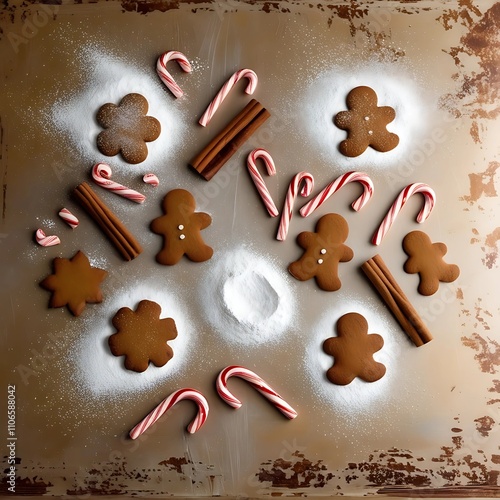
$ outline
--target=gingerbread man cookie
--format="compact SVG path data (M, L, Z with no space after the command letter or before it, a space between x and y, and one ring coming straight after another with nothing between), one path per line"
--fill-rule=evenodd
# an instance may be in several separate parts
M166 343L178 337L175 322L172 318L160 319L161 309L160 305L152 301L142 300L134 311L126 307L121 308L112 319L112 324L118 331L109 337L108 342L112 354L116 356L125 356L125 367L130 370L143 373L148 367L150 362L159 367L164 366L173 356L173 349Z
M323 349L325 353L334 357L334 366L328 370L326 375L329 381L338 385L348 385L357 377L367 382L374 382L382 378L386 372L386 367L373 359L373 354L380 350L384 344L383 338L377 334L368 334L368 323L362 315L355 313L349 313L342 316L336 324L337 336L326 339L323 344Z
M163 207L164 215L153 220L151 224L151 230L155 233L163 236L164 242L162 250L157 254L156 259L162 265L174 265L185 255L194 262L202 262L211 258L214 250L205 243L200 232L211 224L211 217L207 213L195 212L196 203L193 196L188 191L181 189L176 189L168 192L163 201Z
M420 278L418 292L422 295L428 296L433 294L439 289L439 282L444 282L448 283L456 280L460 274L460 270L458 266L453 264L448 264L443 260L443 256L447 254L447 246L443 243L432 243L428 235L421 231L413 231L406 235L403 241L403 248L405 252L409 257L403 266L406 273L413 274L418 273Z
M374 90L365 86L359 86L350 91L346 99L348 111L339 112L333 120L336 126L348 132L348 137L340 143L339 149L342 154L349 157L355 157L360 155L370 146L377 151L386 152L395 148L399 142L399 137L386 129L387 124L393 121L395 117L395 110L390 106L377 107L377 96Z
M120 153L125 161L131 164L136 164L142 162L147 158L148 152L146 142L152 142L160 136L161 126L157 119L147 115L148 109L148 102L141 94L127 94L120 102L118 106L112 103L104 104L99 110L96 117L98 124L105 129L97 137L97 146L100 152L107 156L114 156Z
M298 235L297 242L305 251L300 259L290 264L288 270L298 280L305 281L314 277L319 287L326 291L337 291L341 286L341 282L338 276L338 262L349 262L353 257L353 250L342 243L347 239L349 229L346 220L338 214L327 214L320 218L316 226L316 232L303 232Z

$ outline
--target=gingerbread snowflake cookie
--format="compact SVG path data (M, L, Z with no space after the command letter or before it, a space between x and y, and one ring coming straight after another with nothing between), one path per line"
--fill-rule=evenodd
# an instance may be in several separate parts
M111 103L104 104L99 110L96 117L98 124L105 129L97 137L97 146L100 152L107 156L114 156L120 153L125 161L131 164L142 163L148 157L148 149L146 143L154 141L160 136L161 126L157 119L147 115L148 109L148 102L142 95L133 93L125 96L118 105Z
M112 323L118 332L109 337L108 342L112 354L116 356L125 356L125 367L130 370L143 373L148 367L150 362L159 367L164 366L173 356L173 349L166 343L178 337L175 322L172 318L160 319L161 309L160 305L152 301L142 300L134 311L126 307L120 309L112 319Z
M339 112L334 119L335 126L347 131L349 137L340 143L339 149L342 154L349 157L355 157L361 155L369 146L380 152L386 152L395 148L399 142L399 137L386 129L387 124L393 121L396 115L394 108L387 106L377 107L378 99L374 90L365 86L359 86L350 91L346 99L348 111Z
M341 286L341 282L338 276L338 262L349 262L353 257L353 252L351 248L342 243L347 239L349 231L347 222L343 217L337 214L327 214L320 218L316 226L316 232L303 232L298 235L297 242L305 251L300 259L290 264L288 270L298 280L305 281L314 277L319 287L326 291L337 291Z
M405 272L412 274L419 273L420 280L418 291L421 295L428 296L433 294L438 290L440 281L448 283L456 280L460 274L460 270L458 266L453 264L448 264L442 259L447 252L447 246L443 243L432 243L428 235L421 231L413 231L406 235L403 241L403 248L405 252L409 257L404 265Z
M341 385L348 385L357 377L367 382L374 382L382 378L386 372L386 367L373 359L373 354L379 351L384 345L383 338L377 334L368 334L368 324L365 318L357 313L349 313L342 316L336 324L337 336L326 339L323 344L323 349L325 353L334 357L334 364L326 373L328 380L334 384Z
M163 247L156 257L157 262L164 265L174 265L185 255L194 262L201 262L211 259L214 250L204 242L200 231L212 224L210 215L200 212L195 212L196 204L194 197L188 191L181 189L176 189L168 192L163 201L163 207L164 215L153 220L151 224L151 230L155 233L163 236L164 241Z
M55 308L67 306L74 316L79 316L83 311L87 303L98 303L102 302L103 298L100 288L100 284L106 276L107 272L101 269L92 267L88 259L83 252L79 251L70 259L56 257L53 262L54 273L43 280L39 285L52 293L49 305L51 308Z

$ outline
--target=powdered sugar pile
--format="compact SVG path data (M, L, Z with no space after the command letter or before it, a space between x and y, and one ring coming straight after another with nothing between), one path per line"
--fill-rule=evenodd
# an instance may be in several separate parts
M385 65L378 63L375 67L365 66L358 68L348 69L341 67L331 67L309 82L297 101L307 103L301 112L302 119L297 121L298 127L303 127L303 131L297 130L304 137L308 137L317 147L317 153L325 160L337 167L363 170L372 168L383 169L393 166L406 157L419 141L428 126L427 112L430 103L424 100L424 92L415 82L405 69L396 65ZM389 152L381 153L369 148L357 158L347 158L338 151L338 144L346 138L346 132L336 127L333 121L338 112L346 110L346 95L354 88L359 86L369 86L376 92L378 99L378 106L389 106L395 109L396 117L387 127L388 131L398 134L400 140L398 146Z
M200 297L207 319L217 333L227 341L241 345L253 346L274 341L284 334L293 321L295 309L295 300L286 282L286 275L274 265L270 256L254 253L244 247L238 247L220 253L212 259L210 271L200 289Z
M111 300L105 302L99 306L99 315L85 320L80 332L81 336L73 351L75 367L72 377L80 389L97 397L121 396L125 393L132 393L146 390L176 373L184 366L189 356L188 348L192 331L184 307L173 293L173 287L162 286L154 287L148 279L148 284L134 283L128 284L127 289L114 295ZM174 356L167 364L159 368L152 365L143 373L138 373L124 369L124 358L112 356L107 343L110 335L116 332L110 321L120 308L125 307L135 310L139 302L144 299L154 301L162 307L161 318L171 317L175 321L178 333L177 338L167 343L173 348Z
M182 117L180 105L166 93L154 70L144 71L115 56L111 56L88 46L80 54L76 62L80 67L80 71L87 75L84 88L68 99L60 100L55 103L51 111L50 118L58 131L64 134L87 161L94 163L100 161L111 162L113 166L130 167L119 155L110 158L101 154L96 147L96 136L103 130L96 122L96 113L103 104L110 103L118 104L125 95L132 93L142 94L148 101L149 105L148 115L153 116L161 122L161 133L158 139L148 143L148 158L137 167L152 168L165 163L186 137L187 131L186 121Z
M318 401L329 404L338 412L349 414L364 413L370 405L376 402L386 402L390 393L389 387L394 383L397 373L395 363L403 347L408 344L408 340L402 332L394 330L388 322L381 306L368 299L362 301L346 299L330 307L312 328L312 332L305 350L304 360L306 371L310 376L311 389L318 397ZM328 338L336 336L336 325L338 318L350 312L356 312L364 316L368 323L368 334L376 333L382 336L384 340L384 345L382 349L373 355L374 359L386 366L386 374L378 381L371 383L365 382L358 378L354 379L351 383L345 386L334 385L327 380L326 371L333 366L334 358L323 351L323 342Z

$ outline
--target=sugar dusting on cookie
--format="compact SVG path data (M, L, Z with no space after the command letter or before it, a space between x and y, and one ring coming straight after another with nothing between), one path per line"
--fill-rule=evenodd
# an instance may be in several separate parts
M55 128L71 141L80 154L90 162L94 162L99 159L110 162L117 167L131 167L119 155L111 158L102 155L97 149L96 138L103 129L97 124L96 115L100 107L107 103L118 104L123 97L131 93L141 94L147 99L149 106L148 113L156 118L161 124L161 133L156 141L148 143L148 157L141 163L140 167L156 166L160 162L164 163L184 142L189 131L179 106L173 100L165 98L165 92L154 71L147 72L122 59L107 54L90 46L82 50L75 62L87 76L85 84L82 89L71 96L66 96L55 103L50 113L50 120Z
M295 310L295 300L287 282L288 277L285 272L278 269L269 255L256 253L242 246L214 255L210 269L200 289L200 300L208 321L211 325L214 332L228 342L248 346L256 346L277 340L293 325Z

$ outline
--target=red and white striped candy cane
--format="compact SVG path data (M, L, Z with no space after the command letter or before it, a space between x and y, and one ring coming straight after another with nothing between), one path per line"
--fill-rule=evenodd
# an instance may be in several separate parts
M58 215L73 229L74 229L79 226L79 222L78 218L67 209L63 208L59 211Z
M297 417L297 412L277 393L261 378L253 372L241 366L232 365L225 368L219 374L216 383L216 388L219 395L226 403L237 409L243 405L227 388L227 380L231 377L236 376L248 382L267 399L282 413L289 419L293 419Z
M306 197L310 195L314 187L314 179L312 174L303 171L295 175L290 184L287 193L283 207L277 236L277 240L283 241L286 239L289 227L290 221L292 217L294 203L299 193L299 188L303 180L305 184L300 192L301 196Z
M355 200L351 205L354 210L357 211L361 210L371 198L373 194L374 188L372 180L366 173L353 171L342 175L337 178L329 184L317 195L305 205L301 208L300 213L303 217L307 217L329 199L334 193L338 191L346 184L352 182L359 182L363 187L363 194Z
M191 74L192 68L186 56L180 52L176 51L169 51L160 56L157 61L156 70L159 77L169 90L173 93L176 98L183 96L183 92L166 68L167 63L171 60L176 60L183 71Z
M263 201L268 212L271 217L277 217L279 213L277 208L265 184L263 179L256 166L256 159L261 158L265 164L268 175L272 176L276 175L276 168L272 157L265 149L259 148L254 150L247 156L247 167L254 183Z
M54 246L60 244L61 242L58 236L54 235L48 237L42 229L37 229L35 236L37 242L40 246L47 247Z
M112 171L109 165L105 163L96 163L92 169L92 176L95 182L100 186L114 193L137 203L142 203L145 201L146 197L140 193L124 186L111 180Z
M129 435L132 439L136 439L158 420L159 418L179 401L186 399L192 400L196 402L198 406L198 412L195 418L187 427L188 432L192 434L199 430L206 420L209 412L209 406L205 397L197 390L188 388L184 388L174 392L165 399L139 423L130 431Z
M143 182L146 182L144 183L154 186L152 187L157 187L159 184L159 180L157 176L153 173L148 173L143 176Z
M204 126L208 125L214 114L235 84L245 76L249 82L245 90L245 92L250 95L255 91L258 82L258 78L255 72L249 69L241 69L234 73L226 83L222 87L205 111L199 121L200 125Z
M372 243L375 245L379 245L384 237L390 229L401 209L412 195L416 193L421 193L424 197L424 205L418 214L416 219L418 223L423 223L429 216L435 204L436 199L436 195L433 189L425 183L413 183L403 189L394 202L372 238Z

